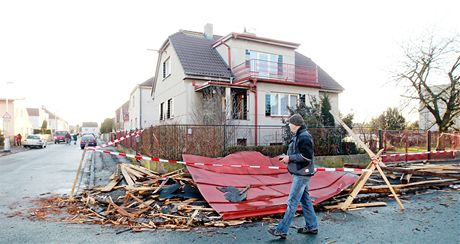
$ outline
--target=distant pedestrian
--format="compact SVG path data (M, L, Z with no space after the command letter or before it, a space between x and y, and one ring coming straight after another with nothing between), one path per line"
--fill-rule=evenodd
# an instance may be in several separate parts
M65 135L65 141L67 145L70 145L71 137L70 133L68 131Z
M19 132L18 135L16 137L16 144L15 142L16 146L21 146L22 144L22 136Z
M273 235L283 238L286 238L291 222L298 207L299 202L301 203L303 216L305 221L305 226L298 229L298 233L307 234L318 234L318 226L317 219L309 193L309 184L310 178L314 173L314 160L313 141L312 136L308 133L302 116L298 114L294 114L289 119L289 126L292 133L296 134L291 140L288 149L287 155L280 156L279 160L288 165L288 171L293 177L291 188L288 198L286 211L283 218L277 226L269 229L268 232Z
M74 142L74 144L75 146L78 138L78 134L76 132L74 135L73 133L73 137L72 135Z

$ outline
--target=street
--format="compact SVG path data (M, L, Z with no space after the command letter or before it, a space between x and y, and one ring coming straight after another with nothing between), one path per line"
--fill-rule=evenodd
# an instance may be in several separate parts
M82 151L75 145L54 144L45 149L35 149L0 157L0 243L47 243L51 242L66 243L145 243L233 243L237 242L252 243L280 242L285 243L431 243L435 242L446 243L458 243L460 239L460 206L459 191L433 191L423 194L402 198L406 208L403 213L394 201L389 201L386 207L361 209L347 212L318 212L320 228L319 234L315 236L297 234L295 229L291 229L287 239L282 241L267 234L268 222L255 222L229 228L197 228L187 232L163 230L155 230L136 233L130 232L116 233L126 229L107 226L81 224L71 224L55 221L35 221L29 220L26 209L33 207L31 200L53 194L69 194L71 189ZM88 152L86 157L83 177L79 190L89 185L105 183L112 170L110 164L116 164L109 156ZM298 217L293 220L293 226L301 226L303 218ZM18 211L25 213L21 215L12 214ZM97 175L89 173L93 170ZM94 159L93 166L89 163Z

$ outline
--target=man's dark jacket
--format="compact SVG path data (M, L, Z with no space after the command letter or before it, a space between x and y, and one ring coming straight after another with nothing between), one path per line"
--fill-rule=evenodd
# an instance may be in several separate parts
M313 141L312 136L308 133L305 125L301 125L301 127L297 131L295 136L291 140L288 150L289 161L288 166L288 170L291 174L305 176L310 176L314 174L314 162Z

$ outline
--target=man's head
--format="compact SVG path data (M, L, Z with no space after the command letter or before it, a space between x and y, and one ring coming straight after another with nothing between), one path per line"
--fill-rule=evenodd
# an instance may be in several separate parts
M304 123L303 117L299 114L294 114L288 119L289 125L291 132L295 133Z

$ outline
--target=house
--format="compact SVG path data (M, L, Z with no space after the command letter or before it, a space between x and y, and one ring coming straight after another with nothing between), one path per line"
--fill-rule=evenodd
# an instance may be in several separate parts
M129 101L127 101L119 108L115 111L115 117L114 130L116 131L125 130L129 130Z
M81 127L80 129L80 133L83 134L95 134L95 135L99 134L99 127L97 122L83 122Z
M42 110L43 110L45 114L44 117L46 118L47 124L47 128L51 130L54 134L55 131L69 131L69 126L68 122L61 117L54 113L48 110L46 107L42 106Z
M243 141L251 141L257 145L260 138L258 126L263 125L282 125L281 119L289 116L288 106L293 107L301 101L308 103L311 96L327 95L330 99L332 110L338 113L338 95L343 91L343 87L308 57L296 51L300 44L284 41L261 37L251 33L231 33L225 36L218 36L213 34L213 28L211 24L206 24L204 33L188 31L180 31L169 36L160 48L151 95L154 99L155 125L167 123L188 124L217 124L253 126L254 130L250 135L244 135Z
M31 125L25 104L25 99L8 99L8 110L6 104L7 104L6 99L0 98L0 121L1 119L0 129L4 134L9 136L12 143L14 136L20 133L21 135L25 136L33 133L32 125Z
M152 126L153 124L154 116L153 105L153 100L150 94L154 77L152 77L144 82L135 86L135 87L130 94L129 107L129 128L126 129L134 129L138 128L140 129Z
M439 129L435 121L436 121L432 113L421 103L420 102L419 117L419 129L424 131L428 130L433 131L439 131ZM449 89L450 84L447 84L443 85L436 85L430 86L430 90L435 94L439 94L444 91L444 90ZM443 115L446 111L446 106L447 108L446 102L445 102L440 99L439 98L439 103L437 105L439 109L439 113L442 117ZM453 128L460 129L460 116L457 116L455 120L454 121Z

